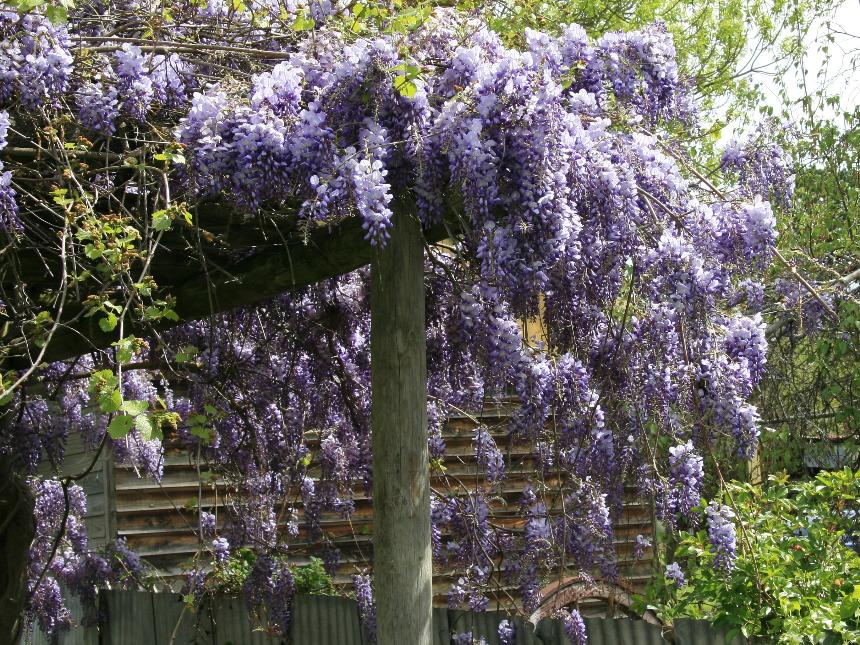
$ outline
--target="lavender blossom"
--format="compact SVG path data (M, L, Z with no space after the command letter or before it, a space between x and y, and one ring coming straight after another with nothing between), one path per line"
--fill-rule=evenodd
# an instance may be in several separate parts
M667 565L665 571L665 576L675 584L679 589L687 585L683 571L677 562L672 562Z
M371 579L369 575L354 575L353 579L362 627L362 629L368 640L372 643L376 641L376 621L375 604L373 594Z
M729 572L733 569L737 556L737 550L736 535L734 523L735 515L731 509L714 501L712 501L706 509L708 532L709 539L711 543L711 552L715 554L714 567L719 570Z
M572 645L586 645L587 641L587 633L584 621L578 610L573 609L563 615L562 620L563 626L565 633Z
M508 619L500 621L498 629L498 633L500 645L514 645L515 640L515 630L514 623Z
M704 479L703 461L696 451L691 441L669 448L670 479L669 486L669 510L672 515L679 514L687 518L694 524L692 509L699 505L701 497L701 489Z

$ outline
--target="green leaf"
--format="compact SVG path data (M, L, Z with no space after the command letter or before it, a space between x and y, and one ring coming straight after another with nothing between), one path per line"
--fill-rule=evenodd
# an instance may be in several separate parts
M298 32L305 31L313 29L316 24L314 20L306 16L301 15L296 17L296 18L292 25L292 30Z
M108 311L105 316L99 320L99 326L103 332L107 333L115 329L118 323L118 317L114 314Z
M134 418L134 426L144 440L150 440L154 438L161 438L161 434L154 422L148 414L140 414Z
M202 425L195 425L190 428L190 432L193 436L197 437L206 442L211 441L213 433L211 429L206 427Z
M102 412L109 413L120 411L122 404L122 396L118 389L114 389L114 390L100 397L99 398L99 405Z
M117 348L117 361L121 364L125 364L129 362L133 356L136 338L133 336L129 336L118 341L112 344Z
M409 98L414 97L417 91L417 87L415 83L410 80L408 80L406 76L399 75L394 78L394 88L403 96Z
M68 19L68 12L65 6L57 5L48 5L46 9L46 15L51 23L54 25L61 25L66 23Z
M134 421L132 417L127 415L120 415L114 417L108 426L107 431L109 435L114 439L119 439L127 435L130 431Z
M126 400L122 402L121 409L124 412L132 416L138 416L145 412L149 409L149 403L145 400Z
M169 210L162 209L152 213L152 220L153 228L157 231L166 231L170 229L172 225L173 217Z
M177 352L176 357L177 362L181 363L185 363L192 362L196 357L199 352L198 348L192 345L186 345L181 348L179 352Z
M98 248L91 244L87 244L85 247L85 254L89 259L94 260L100 258L104 254L104 250Z
M161 317L161 311L158 307L150 305L145 308L143 314L143 320L153 320Z

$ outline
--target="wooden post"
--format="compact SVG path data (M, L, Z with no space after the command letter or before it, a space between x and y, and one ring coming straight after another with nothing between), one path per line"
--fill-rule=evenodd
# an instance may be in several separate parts
M371 365L372 383L374 588L377 618L377 645L432 645L432 567L428 455L426 425L426 344L423 269L423 237L413 209L399 204L395 206L396 217L390 239L373 260L371 272Z

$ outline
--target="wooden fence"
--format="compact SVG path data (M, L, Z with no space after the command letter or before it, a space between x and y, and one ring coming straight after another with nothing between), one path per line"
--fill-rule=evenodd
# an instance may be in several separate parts
M273 635L255 627L242 599L222 597L205 603L196 609L190 609L178 594L105 590L99 596L99 625L90 627L75 627L52 641L37 632L22 645L187 645L371 645L363 632L356 603L346 598L323 596L299 596L294 600L290 633L286 636ZM672 631L639 620L586 618L589 645L662 645L670 641L680 645L745 645L745 640L738 639L730 643L703 621L678 620ZM476 644L482 637L487 645L499 645L498 624L510 616L500 612L472 612L435 608L433 616L433 645L453 645L455 635L471 632ZM519 617L512 619L515 625L515 645L570 645L559 620L543 619L535 626ZM80 606L71 606L76 618L80 618Z
M198 464L187 451L168 449L165 456L163 481L157 482L141 478L128 466L114 465L112 474L115 491L112 500L116 536L126 538L129 547L137 553L177 590L181 586L188 562L198 551L200 544L194 530L197 525L198 500L204 509L216 513L221 521L230 491L215 475L201 482L198 472L213 470L204 460ZM477 466L473 441L477 420L486 426L508 456L507 480L489 496L494 522L505 527L520 526L525 523L518 511L518 501L527 482L536 477L531 445L507 443L508 424L511 407L488 407L476 416L452 415L444 425L442 433L447 447L443 472L435 470L430 482L435 490L462 496L484 483ZM325 540L310 541L299 509L299 535L290 541L291 564L306 564L310 555L323 556L323 541L340 552L334 583L340 590L347 591L352 588L352 574L372 568L373 540L373 512L371 500L364 489L355 489L353 498L355 509L348 519L334 511L321 513L320 522ZM622 513L614 521L614 540L619 576L630 590L642 592L652 575L652 551L648 547L640 557L636 557L636 536L641 534L653 540L654 528L651 506L630 487L626 492ZM444 607L452 584L463 574L459 569L437 565L434 569L433 586L435 605ZM499 586L487 590L491 606L514 611L519 610L519 593L516 588ZM589 600L582 603L583 614L603 614L605 609L602 602ZM315 456L309 468L309 476L318 479L320 466ZM308 440L313 456L317 454L316 442ZM571 567L566 575L576 576L579 571Z

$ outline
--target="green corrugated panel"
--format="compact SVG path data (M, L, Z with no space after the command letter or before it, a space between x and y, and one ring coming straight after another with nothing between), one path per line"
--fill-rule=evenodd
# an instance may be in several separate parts
M178 594L107 590L100 593L99 600L104 619L101 625L101 645L171 645L241 645L283 645L287 640L254 628L243 598L219 598L195 610L186 607ZM290 643L294 645L369 645L363 635L356 603L349 599L325 596L297 596L294 601ZM532 624L501 612L476 613L438 608L433 610L433 645L451 645L453 634L471 631L475 638L483 637L488 645L499 645L498 626L503 619L514 620L517 645L570 645L559 620L543 619L533 631ZM639 620L586 618L589 645L662 645L667 642L660 628ZM674 627L674 642L678 645L747 645L746 639L740 637L729 642L706 621L678 619ZM99 641L96 629L77 627L59 636L58 645L96 645ZM74 619L79 622L82 617L81 606L74 597L68 603ZM32 645L48 645L49 641L41 633L35 633Z
M256 622L252 620L243 598L225 597L215 598L211 603L200 608L198 613L201 617L201 629L198 633L202 644L206 645L210 642L214 645L276 645L286 640L270 635L256 627ZM207 624L209 629L206 633Z
M514 623L515 631L515 645L542 645L539 640L535 637L533 625L519 617L512 618L509 614L502 612L471 612L456 610L448 610L449 636L461 633L472 632L473 638L478 639L483 637L488 645L500 645L498 633L499 624L504 620L510 620Z
M731 641L726 640L723 632L719 632L713 629L709 622L705 620L681 619L674 620L674 637L676 645L747 645L747 640L741 636L736 638Z
M450 636L448 616L448 609L444 608L433 608L433 645L450 645Z
M140 643L155 643L155 637L152 594L144 592L117 590L102 590L99 595L100 608L102 612L103 620L100 624L101 645L130 645Z
M297 645L364 645L356 602L347 599L327 596L297 596L294 601L291 628L291 641Z
M585 621L589 645L664 645L668 641L662 637L662 630L658 627L641 620L586 618ZM570 641L565 635L562 622L554 619L543 619L537 624L536 633L542 645L569 645Z
M170 593L157 593L152 595L153 618L154 624L156 645L184 645L190 643L197 645L214 645L211 617L214 613L207 602L197 608L187 605L180 594Z
M663 636L663 630L659 627L641 620L587 618L585 621L590 643L597 645L664 645L667 641Z

